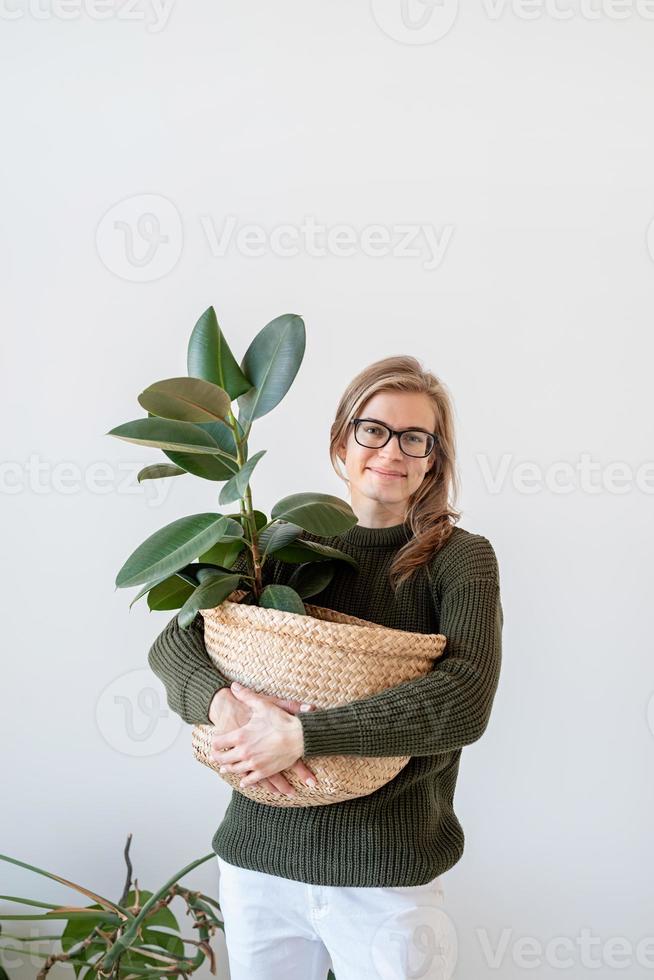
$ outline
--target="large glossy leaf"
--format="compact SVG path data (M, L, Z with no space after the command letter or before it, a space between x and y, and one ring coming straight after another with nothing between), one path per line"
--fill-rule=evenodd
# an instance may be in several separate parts
M358 562L351 555L330 546L317 542L301 540L292 542L275 552L275 558L289 563L310 562L319 562L331 559L341 559L351 565L355 569L359 568Z
M255 523L257 531L263 527L268 523L268 519L265 513L254 508L253 513L255 519ZM240 522L244 527L249 526L246 520L246 516L239 512L226 515Z
M242 539L231 542L220 542L213 546L198 557L200 561L213 563L224 567L231 568L238 556L246 546Z
M200 454L195 452L191 453L181 453L166 451L168 458L184 471L200 478L217 482L222 482L230 479L238 470L238 463L228 460L221 456Z
M200 568L209 567L215 570L218 566L225 565L219 561L208 563L196 562L188 564L171 575L165 575L146 583L130 603L129 609L145 595L148 594L148 604L151 610L155 608L160 609L179 608L198 583L197 572ZM161 605L153 606L151 599L154 595L154 599L173 602L173 605ZM237 539L236 546L240 551L242 547L242 539ZM221 568L224 571L229 571L229 566ZM177 598L183 594L182 600L178 602Z
M107 433L128 442L189 453L214 454L220 456L226 455L208 432L193 423L148 417L121 424Z
M269 322L255 337L245 353L241 366L254 387L239 398L239 421L243 424L248 424L270 412L282 399L290 387L298 371L304 355L306 340L304 322L300 316L293 314L284 314Z
M268 585L263 590L260 596L258 605L261 607L275 609L303 615L307 614L301 598L294 589L286 585Z
M268 527L264 529L258 537L259 552L264 555L274 553L280 548L284 547L297 538L302 532L302 528L298 525L288 522L274 522Z
M145 467L138 472L137 479L140 484L143 480L165 478L186 474L185 470L179 466L167 464L154 464Z
M216 574L206 578L204 582L195 589L180 610L177 620L181 628L186 629L193 621L200 609L211 609L221 604L232 592L238 588L240 576L236 574L228 575Z
M244 464L240 470L228 481L222 489L219 496L219 504L224 505L243 498L250 480L251 475L258 462L266 452L266 450L261 450L255 454L248 460Z
M331 536L342 533L359 522L348 503L335 496L317 492L303 492L290 495L277 502L272 509L271 514L272 519L281 519L293 522L311 533L321 536Z
M148 591L148 607L153 611L179 609L189 597L194 590L194 586L183 580L176 575L172 575L156 585Z
M158 580L163 576L171 574L190 562L222 538L242 536L243 532L239 524L222 515L214 513L202 513L179 518L153 533L131 554L118 573L115 584L118 589Z
M319 594L329 585L333 578L335 570L333 562L311 562L303 564L294 570L287 583L294 590L304 599Z
M219 421L205 423L198 423L198 427L208 433L214 441L228 456L203 455L196 453L178 453L164 450L165 454L173 463L194 475L204 479L222 482L231 478L238 470L237 448L231 426ZM247 443L243 449L247 456Z
M187 367L188 375L212 382L225 390L233 400L250 389L253 384L243 373L236 361L219 326L214 307L210 306L199 318L191 334L187 352Z
M226 391L211 382L192 377L174 377L155 382L138 395L138 400L142 407L155 416L167 419L195 423L204 423L227 419L231 408L231 400Z

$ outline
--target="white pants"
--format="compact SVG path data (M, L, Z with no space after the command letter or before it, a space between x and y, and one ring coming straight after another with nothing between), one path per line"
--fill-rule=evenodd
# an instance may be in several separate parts
M319 886L234 866L217 856L220 872L219 899L224 925L231 980L327 980L328 969L332 969L337 980L445 980L452 975L456 958L456 935L444 908L444 892L441 875L425 885L401 887L353 887Z

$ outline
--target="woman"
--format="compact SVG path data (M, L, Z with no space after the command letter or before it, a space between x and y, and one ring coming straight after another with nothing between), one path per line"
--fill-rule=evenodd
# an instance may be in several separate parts
M413 357L399 355L373 363L355 377L342 395L331 430L330 456L337 473L339 460L345 467L352 508L360 522L342 534L326 539L303 532L304 539L320 540L355 556L358 570L340 561L330 584L310 601L390 627L419 632L442 632L447 638L445 652L428 674L357 701L326 709L299 711L299 705L233 686L215 669L204 647L201 616L184 632L173 618L151 647L148 663L165 684L170 706L188 722L216 724L212 755L248 785L264 781L281 793L293 790L282 769L309 779L311 755L410 756L410 761L391 781L367 796L316 807L274 807L255 802L235 791L212 842L220 868L220 897L232 980L324 980L331 960L337 980L450 976L444 960L453 954L443 902L442 876L463 854L464 834L452 807L461 749L479 738L486 729L499 678L503 619L497 558L488 538L454 526L460 516L448 503L456 488L453 411L445 386ZM264 582L285 583L295 567L270 558L264 566Z

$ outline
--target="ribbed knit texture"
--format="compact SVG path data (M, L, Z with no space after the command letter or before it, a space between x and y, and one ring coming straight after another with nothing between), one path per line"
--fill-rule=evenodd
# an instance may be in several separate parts
M390 627L419 632L442 632L447 638L445 652L427 675L344 705L298 714L304 733L303 757L310 768L312 755L411 756L410 761L391 781L365 797L314 807L276 807L252 801L235 790L211 844L215 852L231 864L317 885L385 887L423 885L451 868L462 856L465 836L452 806L462 747L480 738L488 723L500 673L503 616L497 558L489 539L458 527L429 563L393 593L387 574L394 555L410 536L408 523L385 528L351 527L346 533L325 539L302 531L302 539L324 542L352 555L360 565L358 571L339 561L331 585L308 601ZM156 639L148 653L149 666L165 685L169 707L190 724L209 723L208 710L215 692L230 683L212 664L204 644L202 615L184 632L174 616ZM264 566L264 582L285 583L296 566L269 557ZM242 555L234 569L245 569Z

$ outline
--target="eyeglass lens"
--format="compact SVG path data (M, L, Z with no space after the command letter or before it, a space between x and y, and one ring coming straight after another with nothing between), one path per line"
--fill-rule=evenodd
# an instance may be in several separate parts
M420 457L428 455L433 447L434 439L430 434L419 430L407 430L400 435L400 448L408 455ZM367 422L358 422L355 429L355 435L358 442L366 448L379 448L389 440L390 432L387 427L377 423Z

